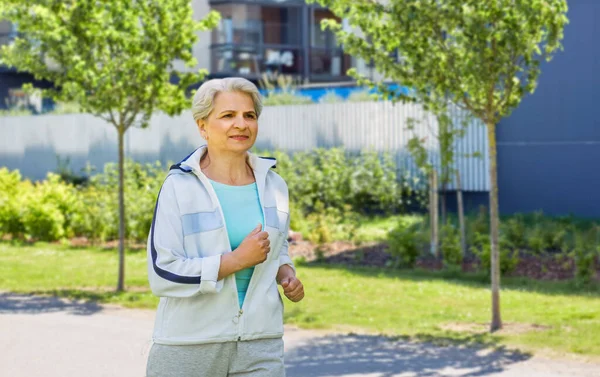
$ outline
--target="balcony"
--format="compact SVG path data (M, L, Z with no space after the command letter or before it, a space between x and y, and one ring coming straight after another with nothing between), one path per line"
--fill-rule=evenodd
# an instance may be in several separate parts
M301 41L301 29L299 24L286 23L264 22L260 20L248 20L240 21L229 19L223 19L217 28L212 31L212 45L224 44L245 45L283 45L287 46L294 45L300 45Z
M264 73L277 72L285 74L296 75L302 75L302 52L300 48L280 48L251 45L221 45L211 47L212 64L210 71L219 74L233 74L246 76L252 78L258 78Z

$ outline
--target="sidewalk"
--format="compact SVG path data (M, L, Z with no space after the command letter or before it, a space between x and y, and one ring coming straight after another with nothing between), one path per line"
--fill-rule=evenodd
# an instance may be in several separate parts
M21 377L66 377L75 376L98 377L143 377L149 348L154 316L154 311L124 309L92 303L83 304L62 299L8 294L0 294L0 361L2 376ZM287 327L285 336L287 377L443 377L450 376L473 377L478 376L503 377L600 377L600 365L563 361L547 360L504 350L495 351L478 348L457 346L439 347L428 344L399 341L392 342L384 338L366 335L342 336Z

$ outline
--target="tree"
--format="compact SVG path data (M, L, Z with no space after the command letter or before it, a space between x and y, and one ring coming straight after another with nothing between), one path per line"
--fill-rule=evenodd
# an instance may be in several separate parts
M507 116L518 106L525 95L534 92L540 72L541 61L550 59L557 50L562 48L563 29L568 22L566 0L392 0L385 1L367 0L320 0L321 4L330 8L336 16L346 20L354 30L349 30L334 20L326 20L323 25L334 31L339 42L348 53L373 60L378 71L387 77L409 88L408 93L403 93L402 88L393 90L372 82L353 71L349 72L362 82L378 86L383 93L396 100L419 101L435 113L441 98L447 98L454 104L468 111L487 126L489 154L491 249L492 311L491 332L502 328L500 312L500 273L498 264L499 250L499 227L496 140L496 128L501 119Z
M117 291L124 291L125 208L124 197L124 135L131 126L146 128L153 113L160 110L172 116L189 107L186 91L189 86L202 80L206 72L190 72L197 63L192 54L192 47L197 38L196 32L213 28L219 20L219 14L212 12L201 22L194 21L190 2L185 0L43 0L32 2L25 0L4 0L0 8L0 19L6 19L18 25L19 35L13 43L2 48L0 55L3 63L34 75L36 79L48 80L54 84L54 89L46 90L44 94L58 101L78 103L82 110L101 118L115 127L118 135L119 197L119 269ZM176 59L185 64L187 72L178 72L173 68Z
M461 114L463 119L457 125L450 115L447 98L442 100L445 102L434 108L441 113L436 114L438 130L428 127L428 135L419 134L415 132L415 124L422 120L411 118L407 119L407 125L406 130L412 132L412 137L408 140L407 147L418 167L430 177L433 173L435 168L425 144L430 137L437 142L439 150L439 164L442 197L441 204L441 223L446 225L446 190L448 185L454 177L458 177L459 171L455 166L457 151L455 150L457 141L464 137L470 117L465 114ZM438 211L437 200L430 202L430 216L432 220L431 245L432 252L437 254L438 246L438 224L436 220ZM457 200L459 216L459 223L461 238L461 250L464 257L465 252L465 230L462 200ZM464 157L479 157L479 152L471 155L464 155ZM457 188L457 199L461 196L459 186ZM438 190L438 187L431 187L430 190ZM432 182L438 180L433 178Z

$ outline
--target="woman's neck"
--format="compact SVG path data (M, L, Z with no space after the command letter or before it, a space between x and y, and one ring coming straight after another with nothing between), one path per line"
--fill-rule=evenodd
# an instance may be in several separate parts
M253 172L247 162L247 154L220 153L207 147L207 151L202 158L200 162L200 168L205 175L210 179L217 182L232 185L246 185L255 182Z

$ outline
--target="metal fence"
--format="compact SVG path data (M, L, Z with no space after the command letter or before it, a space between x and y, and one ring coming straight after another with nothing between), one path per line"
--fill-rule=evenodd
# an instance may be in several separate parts
M400 173L417 171L406 148L408 140L414 135L424 139L432 162L439 166L439 149L435 136L438 128L436 118L415 104L394 104L387 102L360 102L269 107L265 108L259 122L259 135L255 146L261 149L279 149L292 152L320 147L343 147L350 152L368 149L391 153L396 160ZM41 179L50 171L56 171L60 163L67 164L75 173L89 164L98 168L117 159L117 141L115 128L103 121L87 114L1 117L0 120L0 165L13 169L19 169L23 175L32 179ZM138 161L151 162L158 160L165 163L179 160L203 142L189 111L175 117L160 115L153 116L149 129L130 129L126 135L126 155ZM460 172L463 190L470 191L489 191L488 177L487 140L485 127L475 120L469 120L464 138L456 142L457 157L456 166ZM464 118L460 111L454 111L452 117L457 125ZM407 131L409 118L417 120L414 131ZM479 152L482 157L476 158L468 156Z

